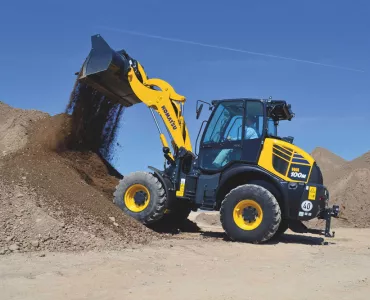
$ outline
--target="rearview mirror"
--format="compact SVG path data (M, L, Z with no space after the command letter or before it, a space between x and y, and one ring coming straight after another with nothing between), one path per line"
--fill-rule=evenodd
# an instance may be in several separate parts
M203 103L209 106L209 110L212 110L213 106L209 103L201 100L197 100L196 109L196 119L198 119L201 113L203 107ZM199 102L202 102L202 105L201 103L198 107Z
M196 119L199 119L199 117L201 113L203 106L203 104L200 104L199 108L197 108L196 113Z

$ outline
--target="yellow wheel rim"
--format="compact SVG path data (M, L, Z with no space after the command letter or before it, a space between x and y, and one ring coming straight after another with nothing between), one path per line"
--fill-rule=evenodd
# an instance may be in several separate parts
M261 224L263 217L263 212L261 207L258 203L253 200L241 200L235 207L233 211L233 217L234 221L238 227L244 230L253 230L257 228Z
M124 196L124 202L127 208L133 212L140 212L144 210L148 205L150 201L150 195L149 191L144 185L140 184L134 184L128 188Z

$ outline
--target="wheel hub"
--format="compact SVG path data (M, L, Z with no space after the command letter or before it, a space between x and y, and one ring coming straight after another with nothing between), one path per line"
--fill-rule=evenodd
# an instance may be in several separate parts
M147 208L150 202L150 193L147 187L139 183L138 183L131 185L127 190L124 195L124 202L127 208L128 209L133 212L137 213L141 212Z
M262 222L263 218L263 212L262 208L258 202L252 199L245 199L238 202L235 206L233 212L233 219L236 225L243 230L254 230L260 226Z
M245 221L250 223L256 220L258 215L256 208L252 207L246 207L248 208L244 208L242 215L244 220Z
M135 203L140 206L143 205L144 205L145 201L146 201L147 197L146 193L142 191L140 191L135 194L134 199Z

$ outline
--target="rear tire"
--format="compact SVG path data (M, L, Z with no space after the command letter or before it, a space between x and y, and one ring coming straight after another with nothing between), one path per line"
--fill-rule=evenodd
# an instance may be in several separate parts
M289 226L289 221L285 219L282 219L281 221L278 229L272 238L274 239L278 239L288 230Z
M280 207L276 199L271 192L261 186L250 184L244 184L230 191L222 202L220 212L220 217L223 228L231 240L243 242L256 243L260 243L265 242L272 238L277 231L281 221L281 212Z
M163 217L167 198L164 188L162 184L157 177L150 173L144 172L134 172L129 175L124 177L118 184L114 193L114 198L113 202L122 209L122 211L144 224L151 224L159 220Z

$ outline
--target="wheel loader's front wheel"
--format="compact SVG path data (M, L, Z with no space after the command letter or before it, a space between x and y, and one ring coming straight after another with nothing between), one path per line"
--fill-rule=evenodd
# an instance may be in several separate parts
M123 178L118 184L114 193L114 198L113 202L117 205L127 214L144 224L151 224L161 219L164 215L166 200L166 195L162 183L155 176L150 173L142 172L135 172Z
M281 221L281 213L279 205L275 197L266 189L260 186L251 184L245 184L230 191L222 202L220 212L220 217L222 225L227 235L234 241L258 243L264 242L270 239L276 232Z

